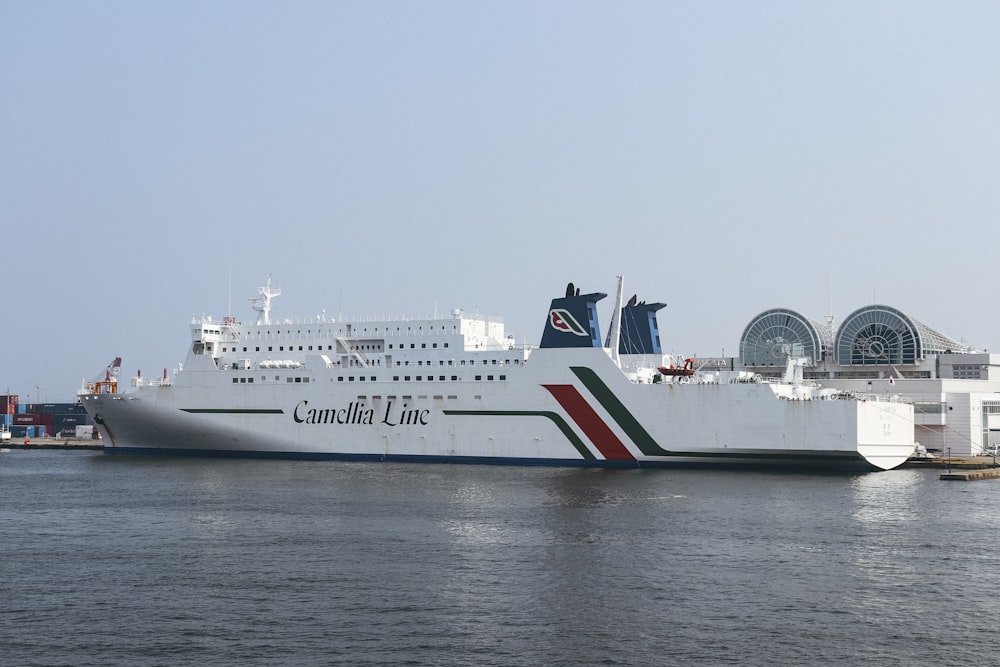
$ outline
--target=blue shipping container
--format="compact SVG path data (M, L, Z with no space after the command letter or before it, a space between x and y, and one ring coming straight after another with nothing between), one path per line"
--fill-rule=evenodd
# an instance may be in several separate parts
M52 434L58 437L60 433L68 432L75 434L76 426L85 424L86 415L72 414L67 415L52 415L52 421L51 430Z
M85 413L85 410L81 404L75 403L58 403L54 404L43 404L37 407L39 411L39 414L81 414Z

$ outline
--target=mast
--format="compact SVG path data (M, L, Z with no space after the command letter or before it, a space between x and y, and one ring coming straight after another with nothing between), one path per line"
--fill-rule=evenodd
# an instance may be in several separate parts
M611 348L611 358L615 363L620 365L619 352L619 347L621 328L621 314L623 295L623 275L619 274L617 277L618 282L615 303L606 343L606 346Z
M267 325L271 324L269 314L271 307L271 299L281 294L281 289L271 289L271 277L268 273L266 286L258 288L258 297L251 298L252 308L261 313L258 318L257 325Z

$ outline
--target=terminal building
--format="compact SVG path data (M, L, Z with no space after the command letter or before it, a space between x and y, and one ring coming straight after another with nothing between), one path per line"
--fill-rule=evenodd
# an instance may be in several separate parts
M897 309L884 305L870 305L855 310L835 329L830 317L823 323L789 309L779 308L763 311L749 322L741 335L738 358L698 360L700 366L722 365L751 371L765 377L782 377L789 359L807 359L803 377L831 388L863 394L897 394L913 402L915 409L915 438L925 449L942 455L971 456L993 453L990 448L1000 445L1000 355L977 350L946 336Z

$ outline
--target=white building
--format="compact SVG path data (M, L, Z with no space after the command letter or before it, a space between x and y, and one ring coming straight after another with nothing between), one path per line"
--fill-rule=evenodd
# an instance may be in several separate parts
M782 376L788 358L806 358L810 361L803 377L833 388L865 394L900 394L915 403L916 440L930 451L957 456L985 454L991 446L1000 445L1000 355L975 350L938 332L896 309L885 305L872 305L860 308L849 315L835 331L830 322L824 324L788 309L768 309L752 319L741 336L739 359L707 361L736 366L767 376Z

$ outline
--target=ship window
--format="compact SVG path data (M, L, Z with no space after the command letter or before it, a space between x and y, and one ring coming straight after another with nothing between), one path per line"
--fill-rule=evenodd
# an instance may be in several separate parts
M355 376L349 376L348 379L349 382L353 382L355 378L353 377Z
M303 346L299 345L301 346L298 346L298 350L301 351L303 350Z
M239 378L240 382L245 384L246 382L246 378Z
M309 381L309 377L304 377L303 379L303 383L308 383ZM252 378L250 380L252 383Z
M457 381L457 376L453 376L455 375L451 376L451 380L453 381Z
M437 344L438 343L434 343L433 342L432 347L436 349L438 347Z
M301 383L301 377L295 377L294 379L295 383Z
M393 376L393 380L394 382L398 382L399 380L399 376Z
M410 376L404 376L404 381L409 381L411 379Z
M279 349L279 351L284 351L284 347L282 346L280 346Z
M338 376L337 380L338 382L342 382L344 378L342 377L344 376Z
M422 381L422 376L416 376L416 381Z
M269 352L272 352L273 351L273 347L271 346L269 346L268 349Z
M415 344L411 343L410 346L411 349L414 349L415 348Z
M238 383L238 378L235 377L232 379L233 383Z
M499 378L501 381L505 381L506 379L506 375L500 375Z
M255 351L258 352L260 351L260 347L258 345L256 348L255 346Z
M313 350L313 346L309 345L311 346L308 346L308 350L311 351Z
M492 375L488 375L487 378L487 380L491 381L494 380L494 376Z
M266 376L261 376L261 380L262 382L266 382Z
M480 375L476 375L475 378L476 381L480 381L482 380L482 376Z
M247 352L247 347L243 347L243 351L242 349L243 352Z
M445 379L445 376L439 376L439 380L442 381L446 380Z
M281 376L277 375L273 377L276 382L280 381L280 377Z
M254 382L254 378L252 377L248 377L247 379L247 383L252 383Z
M426 347L426 343L422 343L421 347L423 348L421 349L425 349Z
M449 347L449 343L445 342L443 346L444 348L448 348Z

